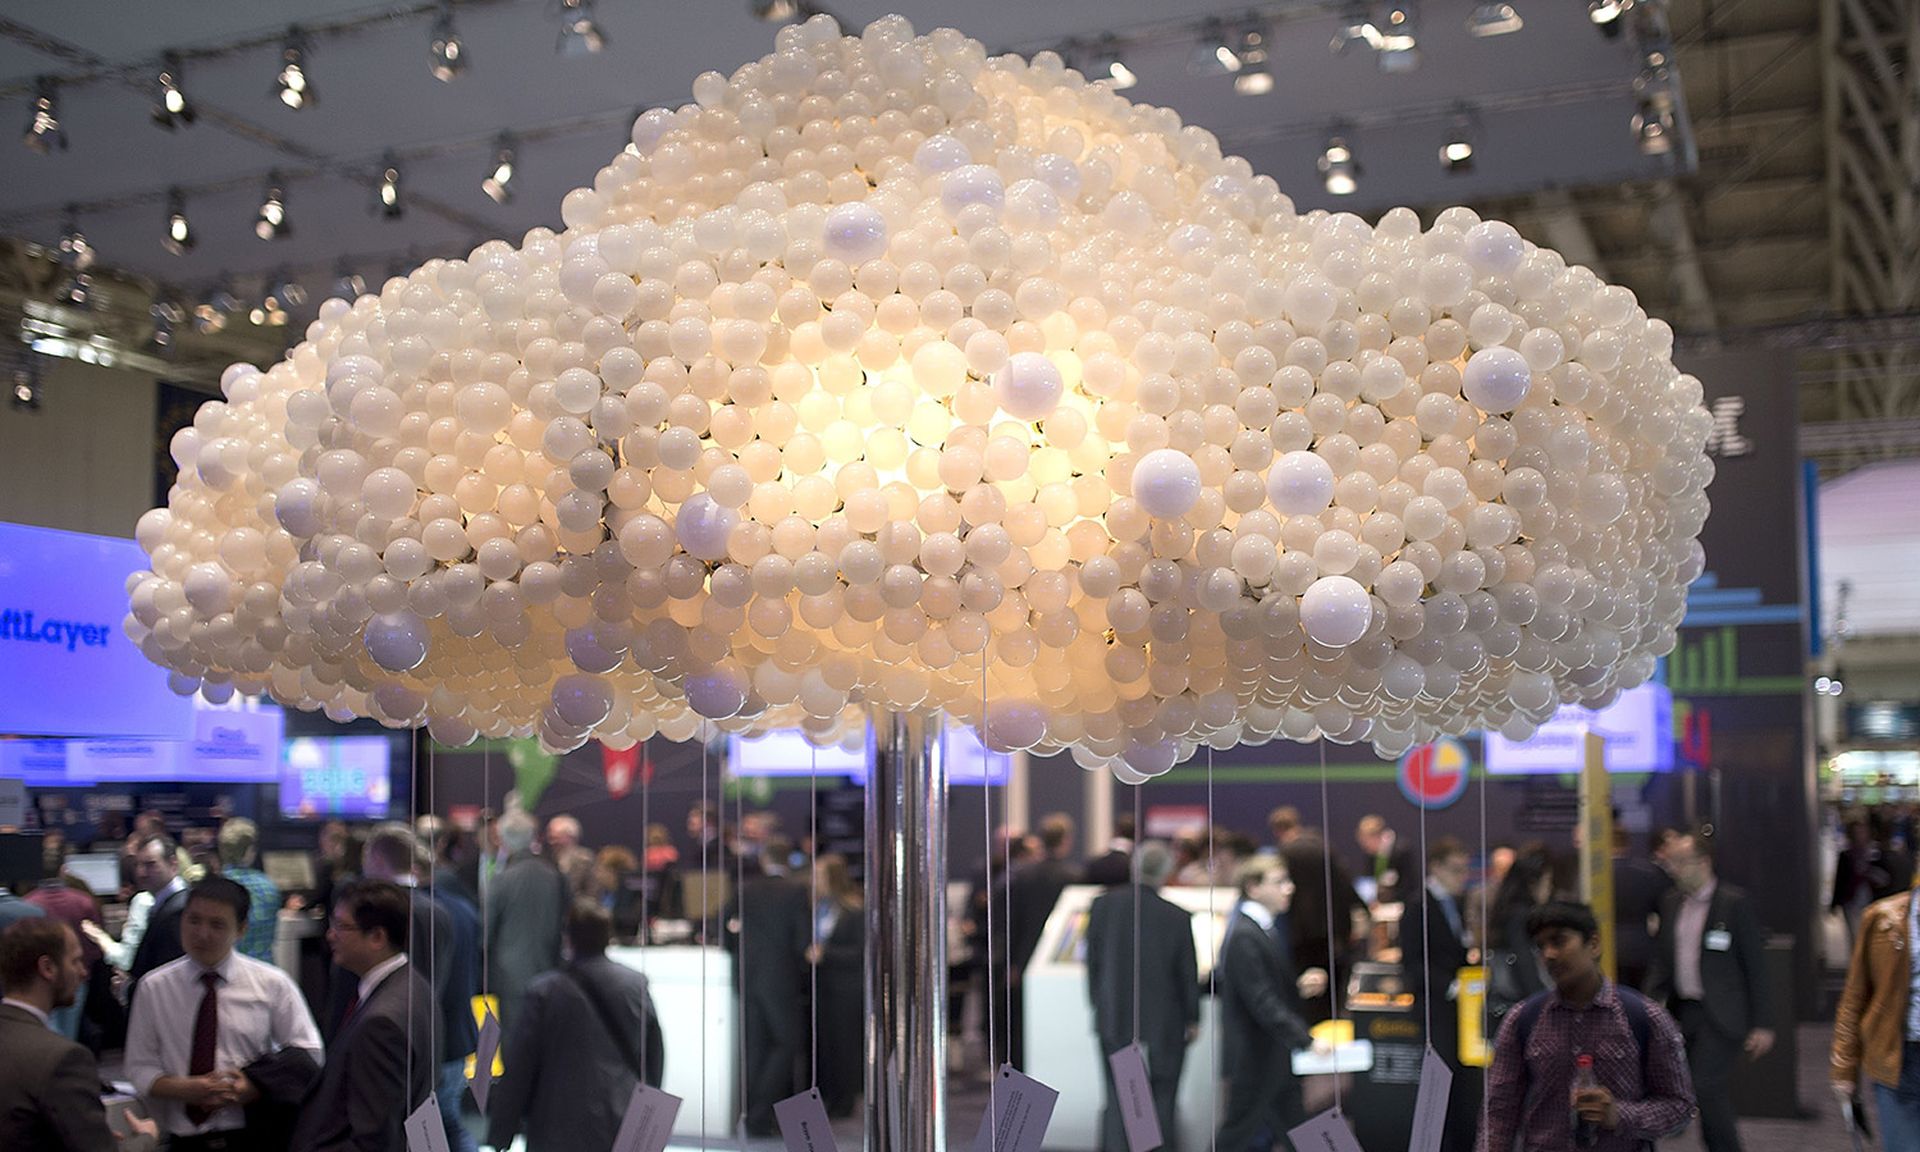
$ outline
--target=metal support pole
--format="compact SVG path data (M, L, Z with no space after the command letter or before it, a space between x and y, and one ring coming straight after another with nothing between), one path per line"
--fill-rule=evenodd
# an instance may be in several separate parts
M940 745L938 717L877 712L873 717L872 767L867 784L865 853L866 871L866 1146L869 1152L944 1152L946 1145L946 1022L947 1002L946 877L947 773Z

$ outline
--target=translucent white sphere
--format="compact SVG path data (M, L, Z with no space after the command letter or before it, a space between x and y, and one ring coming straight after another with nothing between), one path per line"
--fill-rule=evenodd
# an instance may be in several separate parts
M1063 383L1060 371L1047 356L1032 352L1019 352L1012 355L1005 366L992 375L992 384L994 396L1001 409L1010 415L1023 420L1043 420L1057 408L1063 392Z
M1190 456L1176 449L1163 448L1147 453L1135 466L1132 479L1132 492L1135 500L1149 515L1165 519L1181 517L1196 504L1201 492L1201 479L1198 467Z
M1515 349L1503 346L1482 348L1470 357L1462 374L1462 391L1467 400L1482 410L1491 413L1513 412L1524 400L1532 383L1532 371L1523 355Z
M1310 586L1300 600L1299 613L1301 626L1314 641L1328 647L1341 648L1352 644L1365 634L1372 621L1371 600L1364 586L1347 576L1336 575L1321 577Z
M1332 500L1335 484L1334 470L1323 457L1311 451L1295 450L1284 454L1274 462L1267 480L1268 499L1275 509L1286 515L1314 515L1326 509Z

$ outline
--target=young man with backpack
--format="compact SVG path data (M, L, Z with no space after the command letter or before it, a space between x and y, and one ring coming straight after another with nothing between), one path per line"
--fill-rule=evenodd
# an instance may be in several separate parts
M1601 1152L1640 1152L1683 1130L1691 1121L1695 1106L1681 1033L1666 1011L1631 989L1615 985L1601 973L1599 929L1591 910L1583 904L1555 902L1538 906L1528 917L1527 932L1554 985L1508 1013L1497 1037L1493 1062L1487 1077L1487 1110L1476 1152L1570 1152L1575 1148Z

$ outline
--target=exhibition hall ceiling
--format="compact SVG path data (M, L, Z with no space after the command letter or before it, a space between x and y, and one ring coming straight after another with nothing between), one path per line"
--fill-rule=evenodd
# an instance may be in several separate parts
M340 259L371 280L425 256L461 254L480 239L558 223L558 203L618 151L637 109L686 101L693 78L705 69L729 70L772 49L776 26L754 18L749 0L662 4L600 0L592 9L606 43L598 54L559 53L562 13L558 0L470 0L450 7L469 66L449 83L429 74L429 42L441 5L278 0L237 5L104 5L38 0L10 5L0 27L0 114L25 125L39 76L54 76L66 151L15 154L0 193L0 233L46 245L58 239L69 203L102 262L190 292L228 274L245 286L284 269L324 292ZM1471 202L1663 176L1683 159L1642 154L1631 128L1640 60L1631 35L1605 37L1570 0L1515 0L1526 26L1506 36L1469 36L1470 0L1427 0L1416 8L1419 67L1391 74L1365 43L1335 55L1329 45L1350 20L1337 5L1245 5L1206 0L971 0L966 4L836 0L829 8L852 28L897 9L923 29L951 23L996 50L1034 53L1110 33L1138 81L1131 98L1172 107L1274 178L1303 206L1338 206L1372 216L1392 205ZM1229 37L1256 13L1276 82L1271 94L1239 96L1229 75L1199 75L1190 64L1207 19L1226 20ZM161 51L182 52L180 86L200 114L196 124L169 133L150 120ZM300 111L282 105L273 91L289 23L306 29L305 71L318 100ZM1333 132L1352 143L1361 172L1354 195L1329 196L1315 165ZM253 233L269 171L283 172L290 235L266 242ZM512 201L499 205L481 191L501 132L517 134ZM181 256L163 248L170 188L180 187L197 245ZM374 209L387 151L395 152L406 214L390 220ZM1465 126L1476 148L1470 171L1447 172L1438 155L1450 132Z

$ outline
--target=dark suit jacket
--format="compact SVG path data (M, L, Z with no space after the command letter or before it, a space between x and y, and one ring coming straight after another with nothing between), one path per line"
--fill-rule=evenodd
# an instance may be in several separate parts
M1616 859L1612 866L1614 890L1616 957L1621 971L1645 971L1651 963L1652 937L1646 924L1650 916L1661 914L1665 897L1673 887L1673 881L1665 871L1648 861L1633 859Z
M809 884L792 877L749 876L736 899L730 902L726 917L725 946L735 958L735 984L739 987L742 973L750 978L746 991L756 1003L773 1004L799 1012L807 981L806 949L812 941L813 924Z
M1150 1069L1172 1071L1176 1077L1187 1043L1185 1030L1198 1024L1200 1003L1197 959L1193 943L1191 914L1149 889L1139 889L1139 1037L1148 1048ZM1135 916L1134 885L1102 893L1091 905L1087 927L1086 956L1089 992L1103 1056L1123 1046L1133 1038Z
M642 1037L659 1032L645 976L601 955L539 977L528 988L520 1015L508 1028L503 1058L510 1075L496 1083L489 1100L489 1144L505 1149L517 1134L524 1133L528 1152L565 1152L612 1147L637 1079L632 1065L639 1060ZM661 1078L661 1053L656 1045L647 1055L647 1078L657 1086ZM614 1018L606 1018L582 989L580 982L588 982Z
M1045 858L1015 871L1010 882L1011 913L1009 919L1010 938L1008 945L1012 962L1018 968L1024 968L1040 941L1046 922L1065 887L1080 881L1080 868L1069 860Z
M1230 1075L1240 1069L1271 1070L1276 1075L1290 1075L1290 1052L1310 1046L1312 1038L1300 1013L1294 970L1272 935L1238 910L1232 915L1219 964L1218 993L1221 1003L1224 1070Z
M442 1032L445 1060L464 1058L478 1049L478 1034L471 1007L472 998L479 994L482 968L479 913L475 904L458 887L445 887L433 892L433 900L447 915L452 932L437 941L437 950L445 955L445 975L437 986L442 1014Z
M454 921L446 908L426 898L426 889L418 889L411 907L409 958L438 994L453 988L458 945ZM330 1044L343 1023L346 1009L357 990L359 979L336 964L332 969L323 1034ZM423 1047L436 1064L442 1062L443 1045L447 1038L445 1019L447 1004L444 996L440 1001L443 1015L437 1016L431 1051ZM465 1051L451 1052L446 1059L469 1054L477 1044L477 1034L472 1023L471 1008L465 1010L466 1032L476 1038ZM471 1001L461 1000L463 1007Z
M181 921L187 901L187 890L183 888L155 905L151 911L147 926L129 968L129 977L135 986L130 995L136 994L138 981L153 969L186 955L181 938Z
M560 965L561 938L570 896L565 879L549 860L526 851L514 855L489 881L486 951L490 958L489 972L493 991L500 996L502 1022L508 1024L526 988L535 977Z
M322 1071L303 1107L290 1144L290 1152L404 1152L404 1120L427 1098L439 1075L428 1053L438 1016L431 988L410 963L387 977L344 1025L327 1050Z
M116 1141L108 1125L100 1097L100 1081L94 1057L87 1049L56 1034L30 1014L11 1006L0 1006L0 1148L39 1152L115 1152Z
M1423 884L1427 921L1426 940L1422 936L1420 905L1412 904L1401 921L1399 935L1403 958L1403 975L1416 999L1423 996L1429 983L1432 991L1433 1046L1451 1064L1457 1063L1458 1018L1454 1000L1448 998L1447 993L1468 960L1468 945L1454 931L1439 900ZM1455 901L1461 916L1466 916L1462 902Z
M1080 883L1109 887L1127 884L1131 873L1130 852L1116 848L1088 861L1084 867Z
M1770 1028L1771 1014L1767 1000L1764 967L1764 944L1759 923L1744 892L1722 881L1717 884L1704 922L1700 958L1705 1010L1712 1025L1728 1039L1742 1040L1753 1028ZM1655 939L1654 956L1648 979L1647 996L1671 1009L1678 1000L1674 990L1675 934L1683 894L1677 889L1669 892L1662 906L1660 934ZM1723 951L1705 948L1705 933L1728 932L1731 946Z
M1318 833L1304 831L1279 851L1296 886L1289 914L1294 966L1300 971L1310 967L1327 967L1330 959L1326 852ZM1332 953L1344 954L1352 934L1352 914L1362 904L1344 865L1336 858L1332 862Z

